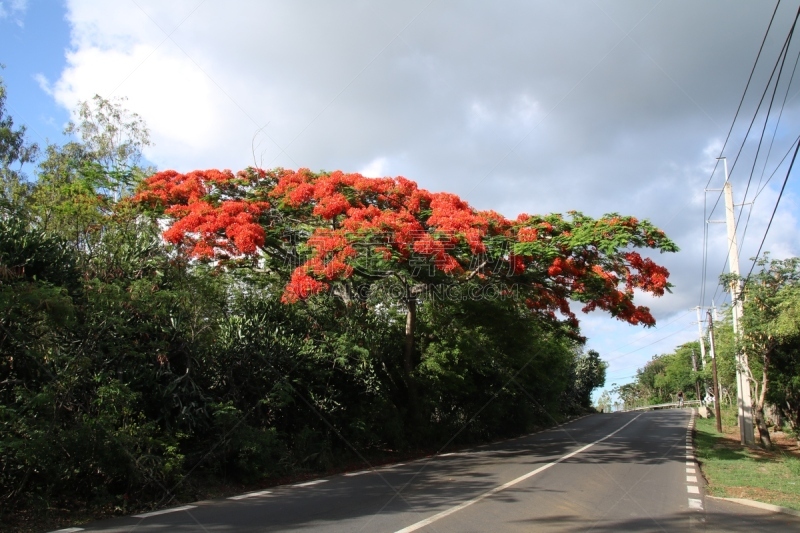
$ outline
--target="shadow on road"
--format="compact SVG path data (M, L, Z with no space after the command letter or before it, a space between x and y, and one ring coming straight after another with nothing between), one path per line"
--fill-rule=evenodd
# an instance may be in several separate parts
M220 500L204 502L195 509L141 520L130 517L91 524L86 530L105 531L198 531L278 531L331 530L391 531L479 496L510 480L550 463L579 448L602 438L632 419L633 415L621 413L593 416L563 428L550 430L531 436L393 467L387 467L357 476L335 476L311 487L275 486L269 495L236 501ZM515 516L502 516L504 522L533 530L652 531L683 530L704 524L722 531L770 531L771 518L763 513L743 519L728 508L715 512L690 511L664 517L646 518L605 517L601 503L584 504L584 515L564 513L563 509L574 511L575 488L567 490L557 484L546 484L541 482L519 484L482 501L513 505L529 518L515 520ZM587 472L595 471L594 487L610 484L604 475L597 475L597 464L608 470L621 465L622 470L632 465L656 466L679 462L681 471L686 458L685 435L688 411L641 415L630 427L563 462L569 469L547 471L548 475L571 476L578 481L579 492L584 491ZM530 517L536 494L543 496L540 502L551 502L553 506L537 509L543 515ZM800 530L794 522L787 528L783 522L780 531ZM620 491L612 483L610 491ZM686 505L685 491L680 500Z

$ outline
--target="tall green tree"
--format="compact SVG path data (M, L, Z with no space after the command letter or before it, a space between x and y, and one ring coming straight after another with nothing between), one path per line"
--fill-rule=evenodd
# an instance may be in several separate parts
M600 359L600 354L594 350L589 350L584 354L579 354L575 360L575 368L574 389L580 405L585 408L591 407L591 394L594 389L605 385L608 364Z
M65 134L73 136L83 149L92 155L83 170L87 178L93 180L95 187L117 200L123 196L130 193L143 178L152 173L155 169L142 167L143 150L151 144L149 130L140 116L126 108L124 97L111 100L95 95L92 100L79 103L77 110L77 122L70 122L65 129Z
M332 288L337 293L353 284L369 285L379 280L392 279L402 290L395 302L406 309L406 333L402 364L411 406L416 403L415 371L420 362L416 332L418 307L422 294L432 288L494 285L498 292L512 294L528 308L529 318L578 333L578 323L570 302L581 302L585 313L599 308L628 323L653 326L655 321L648 308L633 303L636 289L659 297L670 289L668 270L633 250L638 248L677 252L677 246L648 221L611 213L596 220L577 212L539 216L523 214L512 221L493 211L478 211L452 193L433 193L402 177L375 179L339 171L314 173L307 169L266 171L251 168L233 175L230 171L161 172L146 180L134 200L156 209L173 219L164 237L199 260L217 260L271 254L270 236L279 220L290 220L304 231L304 248L308 252L300 264L294 266L282 300L292 304ZM588 396L578 403L590 407Z
M741 346L747 356L744 371L752 390L753 410L762 445L770 448L771 442L764 414L764 408L770 395L771 382L773 377L784 387L777 395L780 406L789 411L789 417L795 424L797 407L785 403L791 396L791 380L786 380L782 374L783 368L772 368L776 353L780 352L782 367L795 368L791 361L796 351L796 344L800 335L800 257L783 260L772 260L766 254L755 262L758 270L744 281L741 296L743 303ZM732 277L726 276L721 280L726 286Z
M606 413L611 411L612 403L610 395L607 391L603 391L597 402L597 409L602 412L606 412Z
M22 212L21 206L29 193L31 185L27 182L23 173L23 166L35 162L38 152L38 147L36 143L30 143L26 138L26 129L24 125L15 128L13 119L7 112L6 107L7 91L2 77L0 77L0 208L6 212L18 215Z
M117 201L129 194L136 185L151 170L141 166L143 151L150 143L149 133L139 116L124 109L122 100L112 101L96 96L91 102L81 102L78 107L78 123L69 123L64 132L73 139L63 145L49 144L38 167L37 181L30 194L30 212L38 227L46 231L59 235L90 256Z

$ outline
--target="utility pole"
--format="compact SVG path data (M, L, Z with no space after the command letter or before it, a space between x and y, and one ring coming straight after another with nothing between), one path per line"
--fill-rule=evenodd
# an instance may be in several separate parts
M706 362L706 355L701 316L701 306L696 307L699 338L701 357L701 361L702 369L705 370ZM703 399L700 393L700 385L695 376L695 386L697 395L697 399L702 401ZM696 356L692 348L692 363L694 372L698 371L696 360ZM705 381L702 388L705 389Z
M695 382L696 396L697 400L702 400L700 389L700 384L697 378L696 373L698 371L697 364L696 355L694 350L692 346L692 364L693 370L695 374ZM701 341L702 343L702 338Z
M700 347L701 353L701 361L702 369L705 369L706 362L705 361L706 355L703 335L701 315L701 307L697 306L696 308ZM696 363L694 369L696 372Z
M713 380L713 388L715 408L716 428L719 433L722 433L721 414L721 407L720 409L721 398L718 381L717 367L715 355L715 351L713 327L713 321L710 309L707 313L709 326L709 332L710 346Z
M750 386L743 368L747 363L746 357L741 350L739 341L743 308L741 297L741 288L738 252L732 186L728 179L727 159L723 158L725 177L724 192L726 211L726 221L729 250L729 257L730 273L738 278L731 281L730 288L732 299L733 331L734 329L735 346L738 420L740 432L740 440L742 444L749 446L755 446Z

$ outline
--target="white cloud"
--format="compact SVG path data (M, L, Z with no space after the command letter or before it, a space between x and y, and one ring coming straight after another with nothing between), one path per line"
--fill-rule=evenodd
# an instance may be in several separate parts
M374 159L364 167L360 170L358 172L364 176L369 177L383 177L387 175L387 166L388 160L384 157L379 157Z
M474 6L467 10L453 3L416 0L402 3L241 1L234 3L147 0L119 3L96 0L68 0L68 17L73 33L66 68L52 85L39 80L66 109L95 95L128 97L128 106L147 121L156 145L145 154L161 168L241 168L248 165L354 170L370 175L402 174L428 189L458 192L477 207L507 214L578 210L594 216L614 211L652 220L682 247L681 253L657 257L671 270L676 293L647 302L661 321L699 302L703 250L705 187L740 98L771 13L771 6L745 2L732 10L725 1L617 4L612 12L619 27L592 4L580 8L546 1ZM787 191L765 245L775 256L800 254L796 199ZM756 251L778 193L773 182L756 201L742 248L742 263ZM707 285L713 294L726 254L724 226L712 224L709 228ZM800 0L782 4L772 31L785 33ZM596 328L594 315L585 324L600 336L630 337L639 331L615 322L611 333ZM731 177L739 203L744 194L747 161ZM788 103L783 123L797 126L800 100ZM763 57L775 57L782 38L768 41ZM735 129L725 155L741 142L742 131ZM784 154L789 142L778 138L773 154ZM752 114L754 103L746 99L741 116ZM751 86L762 87L767 77L757 73ZM722 185L719 171L710 187Z
M42 91L50 96L54 96L53 88L49 80L41 73L34 74L34 79L37 83Z
M12 0L8 1L0 1L0 19L10 18L14 23L21 27L24 27L23 17L27 9L27 0Z
M531 95L523 94L519 96L498 98L493 101L487 99L475 98L469 105L467 122L471 130L481 135L501 135L521 138L527 135L536 124L536 119L542 120L543 116L540 112L540 105Z

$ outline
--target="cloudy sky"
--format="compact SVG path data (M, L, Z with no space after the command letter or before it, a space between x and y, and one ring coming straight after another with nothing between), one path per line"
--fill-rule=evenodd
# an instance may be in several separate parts
M61 141L61 131L76 104L95 95L127 98L127 107L145 118L155 143L145 155L161 169L276 167L356 171L369 175L404 175L430 190L455 192L480 209L494 209L508 215L579 210L591 215L618 212L652 220L680 245L682 252L658 258L671 269L674 293L650 303L660 324L652 330L636 329L598 314L583 318L590 345L611 362L608 384L626 382L645 361L697 336L694 306L725 303L716 281L726 265L725 225L711 223L704 242L705 218L723 220L721 204L711 213L719 193L703 189L721 187L725 174L715 164L732 124L734 129L724 152L733 168L730 177L737 203L745 203L739 233L743 271L763 238L792 155L779 164L800 132L800 81L791 78L800 47L800 37L791 43L758 161L753 162L766 114L761 111L745 143L746 132L796 14L800 0L781 1L736 123L734 117L775 7L774 2L604 0L590 1L473 2L449 0L362 1L160 0L3 0L0 4L0 62L9 92L8 107L16 122L26 124L32 141ZM797 209L799 187L793 171L763 247L777 257L800 255ZM707 248L708 260L703 293L703 253Z

